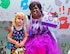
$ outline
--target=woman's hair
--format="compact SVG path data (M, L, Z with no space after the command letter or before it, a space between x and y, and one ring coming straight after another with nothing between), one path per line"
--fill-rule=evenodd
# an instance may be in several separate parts
M22 16L23 20L24 18L24 24L26 21L26 17L23 12L17 12L14 18L12 26L16 26L16 19L20 16Z
M34 1L30 3L29 7L30 11L34 6L38 6L38 7L41 11L42 7L41 4L38 2Z
M29 7L30 11L34 6L37 6L40 10L43 16L42 9L42 7L40 3L41 2L34 1L30 3Z

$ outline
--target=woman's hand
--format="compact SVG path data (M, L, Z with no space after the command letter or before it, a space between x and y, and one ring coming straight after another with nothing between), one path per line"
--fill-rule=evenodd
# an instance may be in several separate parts
M54 17L58 17L58 13L56 12L51 12L51 13Z

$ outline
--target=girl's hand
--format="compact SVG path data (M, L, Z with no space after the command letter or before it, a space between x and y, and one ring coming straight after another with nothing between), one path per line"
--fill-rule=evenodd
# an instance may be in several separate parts
M20 42L20 47L23 47L24 45L24 43L22 42Z
M18 42L16 42L15 45L18 49L20 47L20 43Z

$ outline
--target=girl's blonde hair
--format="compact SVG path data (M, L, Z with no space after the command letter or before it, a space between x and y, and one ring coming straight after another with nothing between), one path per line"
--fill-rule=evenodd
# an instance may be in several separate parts
M16 20L20 15L24 20L24 25L26 21L26 17L24 13L22 12L17 12L14 18L12 26L16 26Z

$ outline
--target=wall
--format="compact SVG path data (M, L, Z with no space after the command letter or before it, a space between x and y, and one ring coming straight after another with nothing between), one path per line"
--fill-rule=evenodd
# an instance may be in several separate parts
M59 20L58 24L59 24L58 28L55 29L53 28L50 29L54 32L57 39L60 47L62 50L63 54L67 54L67 53L70 48L70 39L69 41L70 37L70 4L69 6L70 0L36 0L34 1L39 1L42 5L43 6L43 10L47 12L51 11L52 12L57 12L59 16L58 19ZM13 19L14 15L18 12L23 12L26 14L24 15L29 15L30 11L29 12L28 6L30 3L31 2L34 0L0 0L0 52L1 50L4 51L3 54L7 54L8 51L9 53L8 54L10 53L9 49L7 47L7 37L8 29L10 26L11 22Z

